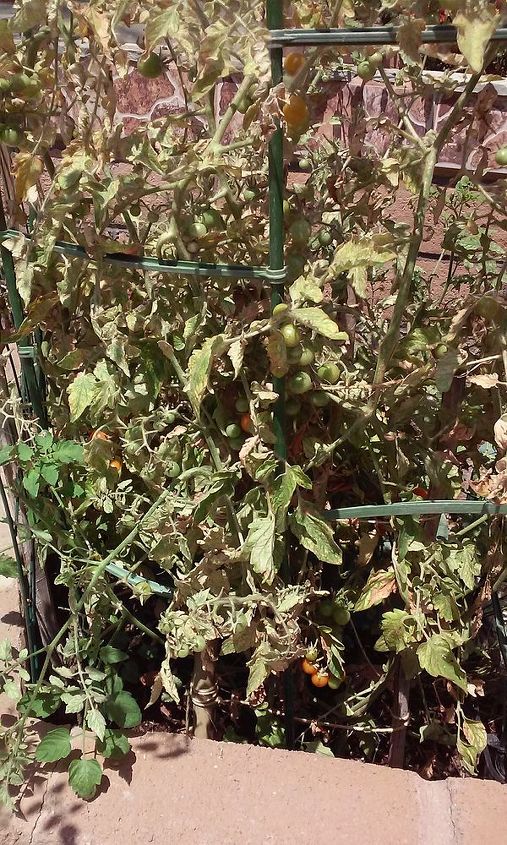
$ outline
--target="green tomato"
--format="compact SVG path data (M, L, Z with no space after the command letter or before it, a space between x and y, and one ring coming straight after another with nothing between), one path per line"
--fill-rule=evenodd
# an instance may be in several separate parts
M213 229L223 230L225 226L224 221L221 215L214 209L207 209L202 215L202 223L206 226L208 230Z
M0 143L3 143L8 146L17 147L21 142L23 138L23 134L15 128L4 125L0 125Z
M189 649L186 647L181 647L177 652L177 657L183 659L187 658L189 655Z
M208 231L207 227L202 223L198 221L195 221L189 225L187 229L188 234L191 238L199 240L201 238L207 235Z
M175 411L170 411L165 414L164 419L164 423L167 425L171 425L175 422L177 415Z
M332 363L328 363L319 367L318 371L318 375L321 380L329 383L330 384L335 384L339 381L340 375L340 368L336 364Z
M300 343L301 338L298 330L296 326L291 323L287 323L280 328L281 333L284 339L285 345L290 349L297 347Z
M280 316L280 315L285 313L289 310L289 306L285 303L279 303L274 307L272 312L273 316Z
M312 164L311 160L307 158L304 158L299 160L299 169L305 172L309 172L312 168Z
M300 359L302 351L302 347L303 346L299 345L293 348L288 348L286 351L287 356L287 360L291 365L300 364Z
M331 619L333 615L334 610L334 606L332 601L323 601L319 604L318 609L318 614L323 618L327 618Z
M141 213L141 207L139 203L135 203L130 206L129 212L130 210L130 215L134 217L138 217Z
M248 188L244 190L243 195L246 202L250 202L255 199L256 195L256 193L252 190Z
M170 478L178 478L181 474L181 468L179 464L175 461L171 461L167 464L166 475Z
M310 400L313 406L317 408L325 407L329 404L331 400L328 394L324 391L317 391L311 394Z
M313 646L308 648L305 654L305 658L311 663L315 663L318 657L318 652L317 648Z
M435 348L434 353L435 357L439 359L443 357L447 353L448 349L447 345L443 344L440 344Z
M339 689L343 682L343 678L341 679L337 678L334 676L330 674L329 677L328 681L328 685L329 689L334 690L335 690Z
M348 609L342 605L334 606L333 615L333 619L336 624L340 626L346 625L350 620L350 613Z
M300 217L295 220L294 221L289 228L289 233L294 243L301 244L307 244L311 236L311 224L304 218Z
M301 371L290 378L288 382L288 388L291 393L298 395L308 392L312 386L312 381L308 373Z
M238 451L242 448L244 441L244 439L240 437L241 438L233 439L229 440L229 444L231 449L234 451Z
M504 167L507 166L507 145L506 145L497 150L495 157L497 165Z
M233 440L237 439L241 437L242 431L240 425L236 423L229 423L225 429L225 433L227 437Z
M145 78L153 79L158 77L163 73L164 65L161 57L158 53L151 52L148 57L139 61L137 67L138 72Z
M376 65L368 60L365 60L360 62L357 66L356 71L357 75L364 81L370 81L375 76L376 70Z
M291 417L297 416L301 410L301 402L297 399L291 398L287 400L286 407L286 414Z
M319 239L320 243L322 246L326 246L330 245L333 239L331 233L327 230L322 230L319 234Z
M239 397L235 403L235 408L238 413L245 413L249 411L249 400L245 397Z
M303 366L310 366L313 362L315 357L313 350L309 347L304 347L299 358L299 363Z
M194 653L200 653L204 650L206 646L206 642L205 638L200 635L198 635L195 639L193 649Z

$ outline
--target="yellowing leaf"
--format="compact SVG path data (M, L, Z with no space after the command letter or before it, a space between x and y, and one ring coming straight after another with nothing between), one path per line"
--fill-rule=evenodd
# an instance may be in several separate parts
M194 351L190 359L188 370L189 375L188 392L190 400L197 414L199 412L201 403L207 387L209 376L214 359L220 355L224 348L222 336L216 336L208 338L200 349Z
M311 308L300 308L292 310L292 316L295 322L299 323L311 329L317 333L329 339L341 342L347 342L349 338L347 333L340 331L338 326L324 311L319 308L309 307Z
M266 517L256 519L252 522L245 545L245 549L250 552L250 562L253 570L268 584L272 584L275 573L275 569L273 557L275 536L275 517L271 514Z
M449 638L444 634L436 634L428 638L430 639L419 646L417 653L421 667L434 677L444 677L466 692L467 690L467 679L465 673L460 666L453 652Z
M290 520L290 526L293 533L304 547L313 553L320 560L331 564L342 565L342 553L334 540L332 528L318 516L309 510L303 510L300 505Z
M419 50L422 43L422 39L421 35L424 30L426 25L424 20L411 18L404 21L400 26L397 32L397 37L401 50L404 54L415 62L419 62Z
M334 277L338 274L359 268L367 268L382 264L397 259L392 239L389 235L373 235L375 236L349 240L337 249L330 265L330 272Z
M493 6L479 2L474 2L458 12L454 18L453 22L458 31L457 39L459 48L473 71L477 73L481 72L483 68L485 51L492 36L500 21L500 15L495 12Z
M28 152L20 152L14 157L13 167L16 199L20 202L24 200L29 189L36 184L43 170L43 163L41 158Z
M490 389L498 386L499 377L497 373L492 373L490 374L481 374L468 376L467 381L468 383L477 385L484 389Z
M96 381L92 373L79 373L74 380L68 387L67 390L71 415L71 422L75 422L92 403L95 397L96 391Z
M266 342L266 347L270 363L270 369L272 374L276 377L281 378L287 374L289 368L287 360L287 349L281 332L277 331L273 331L270 335Z
M393 569L376 571L371 573L359 597L356 602L354 609L356 611L362 611L379 604L396 590L396 581Z

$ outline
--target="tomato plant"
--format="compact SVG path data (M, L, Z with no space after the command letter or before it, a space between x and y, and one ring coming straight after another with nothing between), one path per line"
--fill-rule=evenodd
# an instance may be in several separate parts
M488 520L452 513L333 519L346 507L427 505L427 499L506 503L505 305L505 190L502 183L482 184L475 143L495 150L484 121L491 86L479 87L486 38L476 35L495 25L493 4L477 0L461 15L459 46L447 45L444 70L432 76L419 22L435 23L439 4L410 0L388 4L392 23L404 35L388 54L400 58L395 85L387 77L382 115L370 113L368 81L381 66L382 53L342 54L333 47L288 53L273 86L262 4L236 0L219 9L211 2L75 4L69 19L45 3L19 2L0 39L2 126L13 177L8 240L26 315L18 334L7 318L1 286L2 412L20 435L0 453L26 517L26 532L37 542L39 574L57 572L58 607L69 608L44 651L41 679L34 684L6 646L0 654L0 687L12 695L23 682L17 720L2 729L1 775L11 789L21 784L29 756L27 715L48 718L60 708L94 737L99 758L129 752L125 729L139 725L148 700L156 719L180 719L184 701L196 702L196 730L204 736L214 723L237 729L237 696L254 710L272 744L284 742L278 723L281 673L293 675L298 719L328 733L334 753L372 759L366 739L376 736L376 759L388 759L396 690L409 667L410 731L406 732L406 764L417 771L441 739L437 776L449 765L473 774L486 741L486 723L501 731L497 693L502 677L491 619L490 593L503 579L501 514ZM270 259L269 146L280 124L286 133L283 207L287 284L264 282ZM296 0L285 7L289 23L323 29L379 25L379 3ZM34 331L49 423L30 418L6 367L9 345ZM298 666L317 688L330 688L352 727L337 738ZM69 763L70 782L90 798L102 777L97 759L80 788L88 759L79 757ZM36 750L39 763L70 758L70 733L65 729ZM459 145L457 179L442 187L436 168ZM117 39L118 26L134 27L142 52L140 61ZM148 106L133 119L126 92L136 83ZM417 115L439 113L438 125L417 123ZM471 69L467 85L448 59ZM334 115L337 101L355 104ZM505 166L503 146L495 158Z

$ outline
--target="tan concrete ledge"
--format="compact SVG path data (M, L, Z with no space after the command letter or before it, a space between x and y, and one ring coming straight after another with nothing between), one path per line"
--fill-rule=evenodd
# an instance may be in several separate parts
M276 751L257 747L188 739L165 733L154 733L132 739L133 751L126 763L106 770L101 792L91 803L78 800L68 788L65 773L54 771L45 779L37 777L30 787L31 793L22 799L20 816L0 815L1 843L7 845L117 845L120 836L133 845L187 843L194 845L255 845L274 842L278 845L321 845L333 843L352 845L476 845L484 841L503 841L507 804L507 790L496 783L453 779L431 784L408 772L298 752Z

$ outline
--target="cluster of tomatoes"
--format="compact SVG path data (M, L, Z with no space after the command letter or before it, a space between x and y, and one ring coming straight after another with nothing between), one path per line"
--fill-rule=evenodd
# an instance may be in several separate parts
M343 678L338 678L325 669L319 667L316 662L318 658L318 654L317 649L312 647L308 649L304 657L301 661L301 668L304 674L308 675L313 686L320 688L328 687L332 690L337 690L343 682Z

